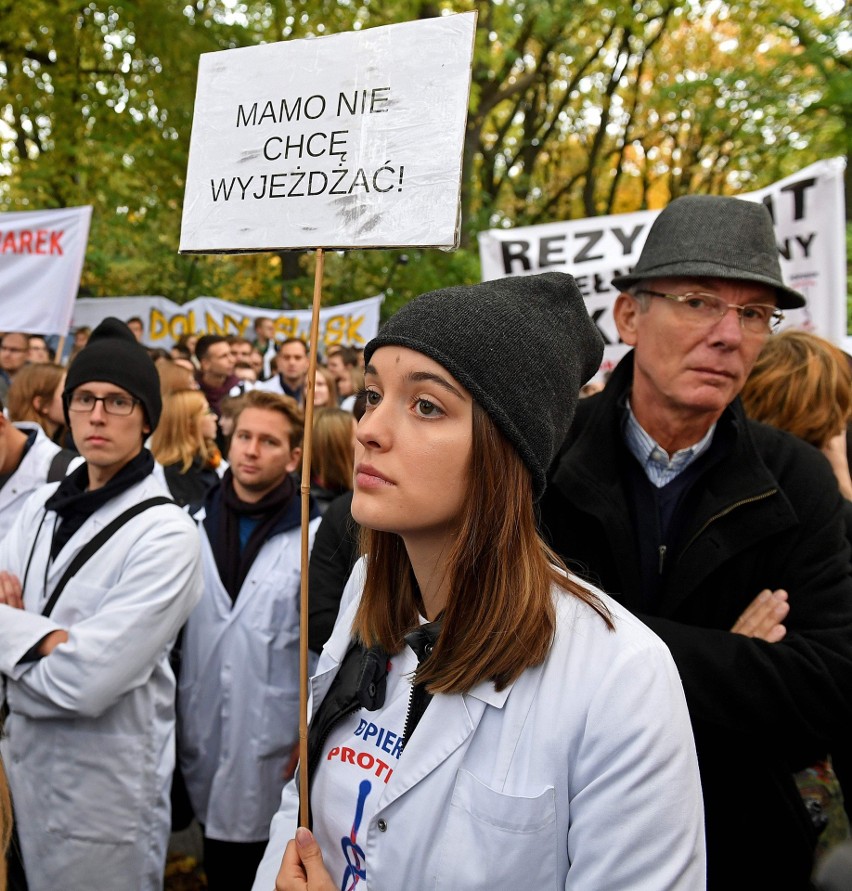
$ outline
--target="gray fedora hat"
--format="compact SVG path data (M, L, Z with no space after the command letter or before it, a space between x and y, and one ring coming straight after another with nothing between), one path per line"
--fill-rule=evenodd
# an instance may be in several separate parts
M720 196L695 195L676 198L657 216L650 230L637 264L630 273L613 278L612 284L622 292L642 280L681 277L708 277L749 281L770 285L776 289L778 307L782 309L800 308L806 304L804 296L783 283L772 218L767 208L761 203Z

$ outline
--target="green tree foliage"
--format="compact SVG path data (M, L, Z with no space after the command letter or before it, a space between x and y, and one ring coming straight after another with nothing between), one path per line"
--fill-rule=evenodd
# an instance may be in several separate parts
M162 294L180 302L203 293L268 306L309 306L313 290L313 256L302 252L210 257L178 256L180 219L199 54L224 48L328 34L472 9L479 13L463 167L461 248L455 252L417 250L328 253L322 297L326 305L386 291L385 312L426 289L480 278L475 235L483 229L658 207L683 192L733 193L759 188L819 158L849 154L852 78L849 70L850 14L841 0L747 0L723 3L700 0L635 0L630 4L593 0L462 0L458 2L319 0L309 5L291 0L201 0L181 6L166 0L30 1L23 5L1 0L0 17L0 208L7 210L92 204L95 208L83 280L84 294Z

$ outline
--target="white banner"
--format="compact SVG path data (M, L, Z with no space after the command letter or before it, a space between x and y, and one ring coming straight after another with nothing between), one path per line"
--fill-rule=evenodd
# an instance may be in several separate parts
M0 331L15 331L44 334L65 334L68 330L86 251L92 206L37 211L0 213Z
M181 252L253 251L290 248L449 247L457 246L461 169L477 13L462 13L316 38L301 39L203 54L200 59L180 241Z
M126 321L133 317L141 318L144 326L143 341L147 346L169 348L183 333L238 335L254 341L254 320L259 317L273 318L275 328L275 340L280 341L290 337L299 337L307 341L310 333L311 310L277 310L238 304L210 297L200 297L181 305L159 296L135 296L131 297L79 299L74 306L73 327L85 325L94 327L108 315ZM319 346L322 351L335 344L362 346L378 332L380 310L383 294L375 297L320 309L319 317Z
M846 260L843 173L846 162L841 157L818 162L764 189L736 197L765 203L773 216L784 282L807 296L806 308L786 311L783 326L809 329L846 349ZM586 300L590 313L607 342L601 371L611 370L628 348L620 343L611 312L617 293L610 283L613 276L628 272L637 261L649 229L659 211L645 211L479 233L479 244L483 280L549 271L564 271L574 276Z

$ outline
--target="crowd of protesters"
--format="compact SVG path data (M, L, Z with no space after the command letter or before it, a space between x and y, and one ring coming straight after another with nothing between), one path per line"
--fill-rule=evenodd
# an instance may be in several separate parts
M770 215L760 203L690 195L674 201L657 217L635 268L616 279L615 325L630 351L605 381L597 375L603 342L570 275L551 272L429 292L397 312L363 350L343 345L322 350L315 375L309 514L303 530L300 482L310 352L298 337L276 341L272 319L258 318L254 338L183 335L169 351L146 349L142 319L112 320L75 332L72 356L57 363L48 337L9 331L0 338L0 673L4 709L0 795L0 844L11 829L7 879L11 889L161 890L170 833L194 820L201 834L207 887L216 891L328 891L332 889L565 887L602 891L845 887L850 804L845 798L852 716L852 489L844 432L852 414L850 359L809 332L773 333L805 297L782 280ZM299 608L302 538L308 537L311 693L307 809L298 797Z

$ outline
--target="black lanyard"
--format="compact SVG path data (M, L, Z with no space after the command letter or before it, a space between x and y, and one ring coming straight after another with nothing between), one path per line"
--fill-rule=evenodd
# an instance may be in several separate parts
M49 616L53 609L57 600L69 581L89 559L118 529L135 516L151 507L163 504L176 503L166 496L156 496L134 505L115 518L86 543L74 557L54 589L42 611L43 616ZM22 589L23 594L30 566L41 529L46 516L45 510L39 525L26 567ZM48 568L51 562L49 558L45 563L44 579L42 591L46 592ZM56 520L54 526L54 534L56 529Z

